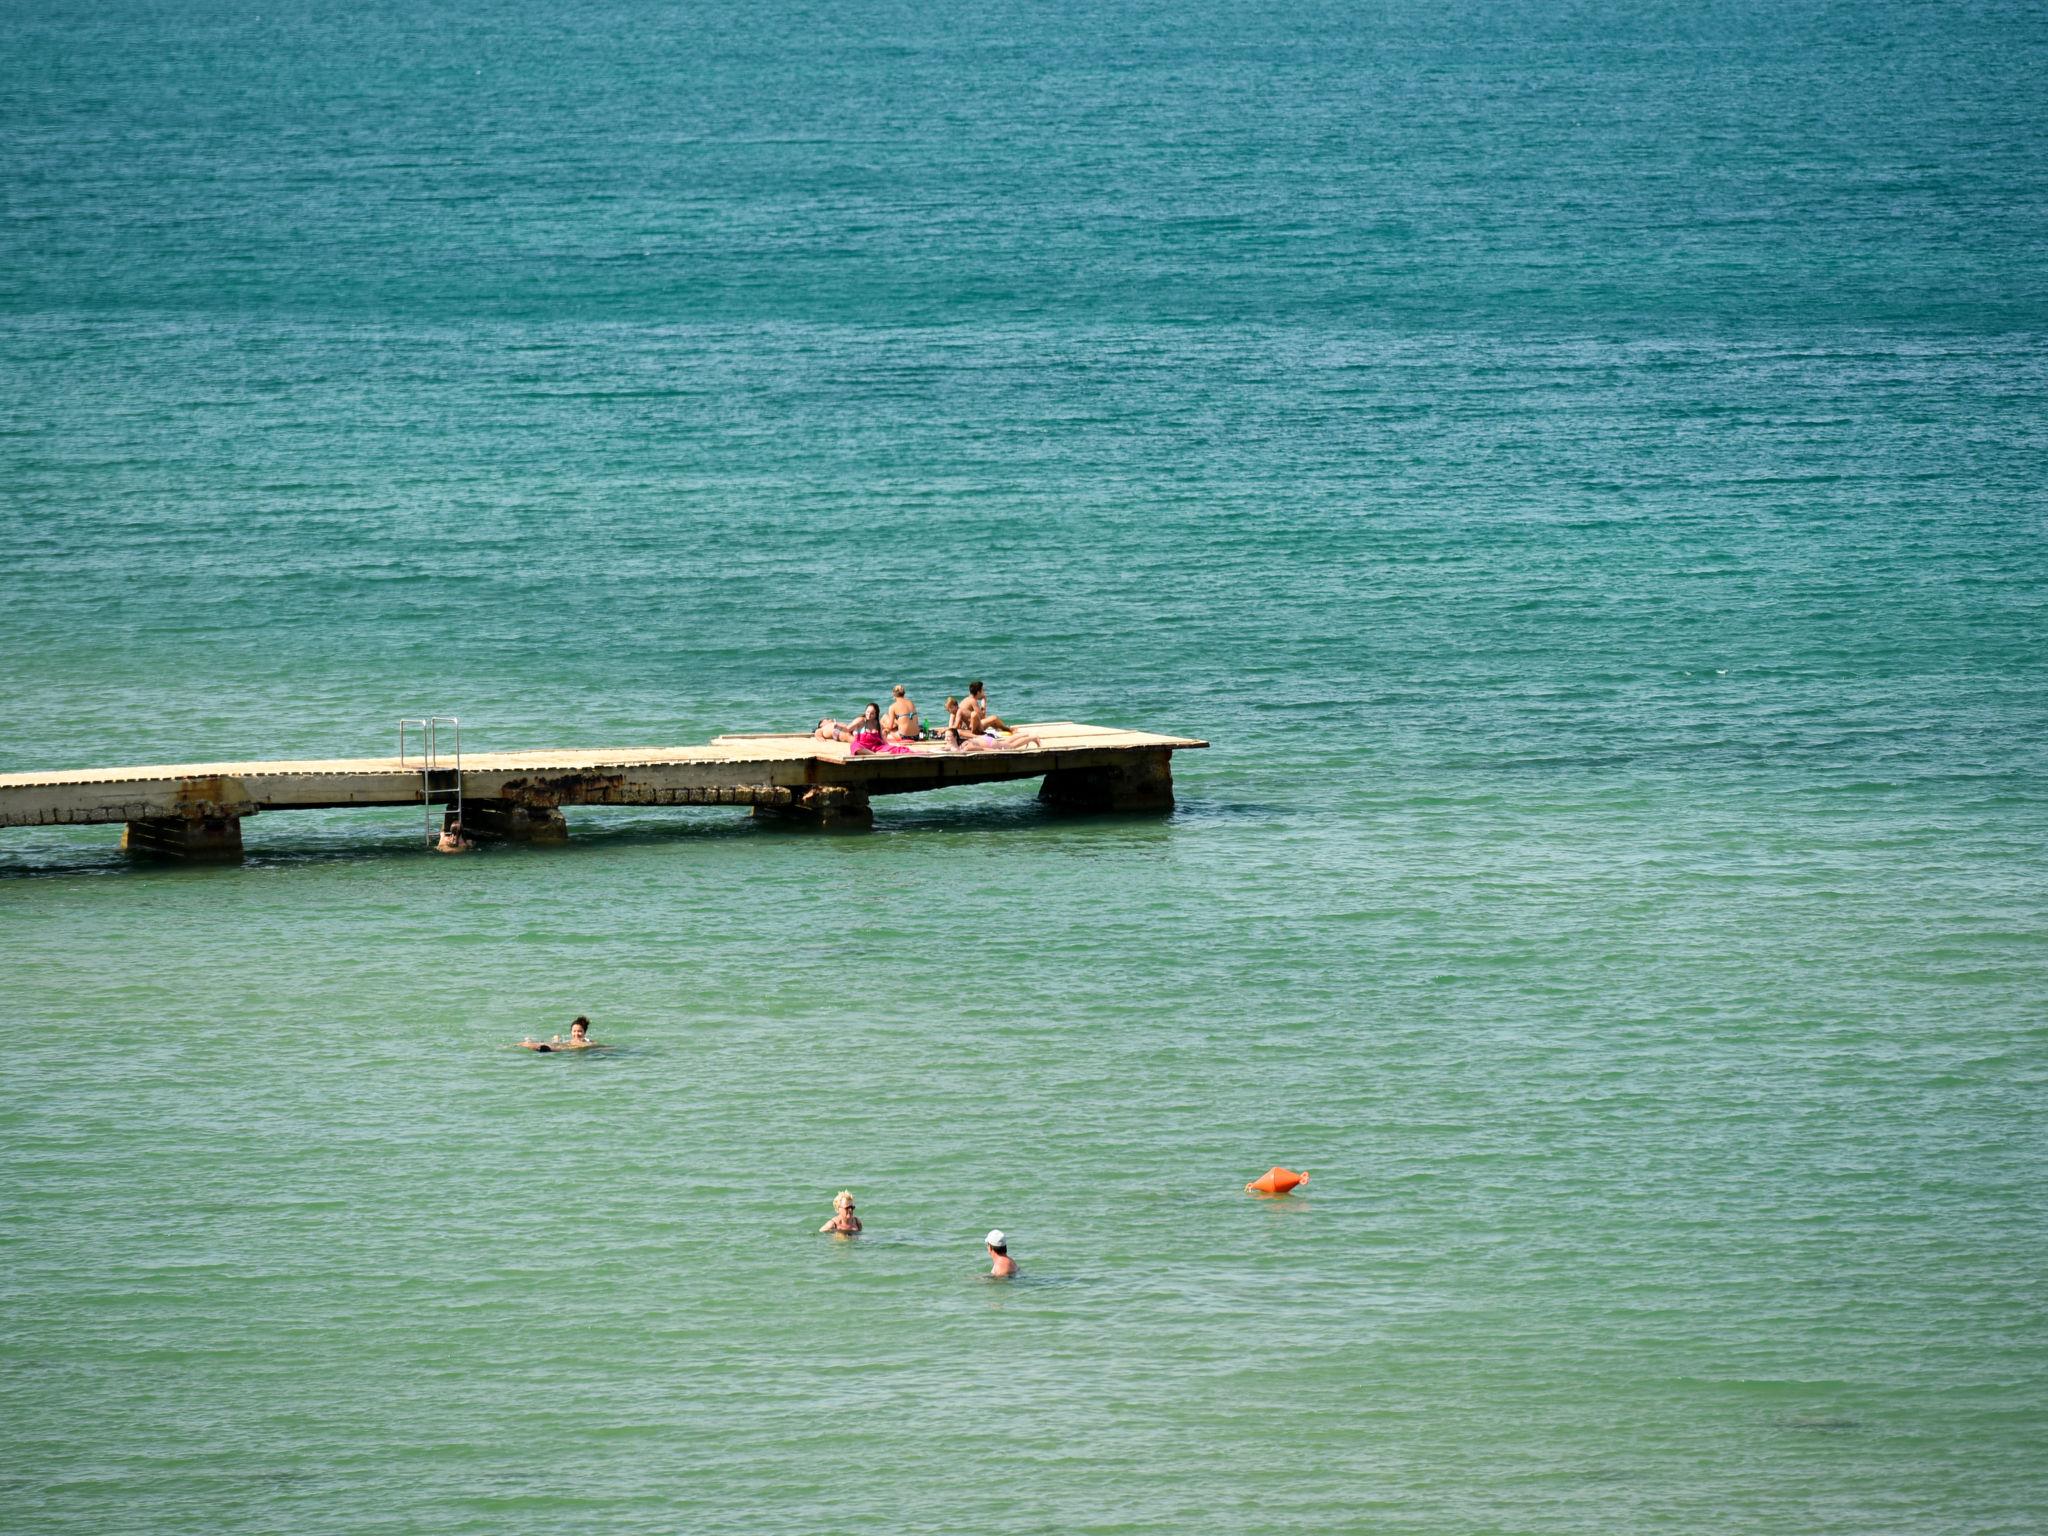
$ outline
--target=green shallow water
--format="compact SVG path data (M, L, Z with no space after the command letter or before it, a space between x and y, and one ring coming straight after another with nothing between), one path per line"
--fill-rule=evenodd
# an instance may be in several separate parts
M2044 668L2044 25L2032 8L1058 8L701 10L507 3L462 11L43 5L0 22L0 767L386 751L398 714L459 711L475 748L666 741L802 724L907 682L926 707L981 674L1004 712L1198 733L1171 818L1051 819L1019 785L885 803L871 834L791 836L722 812L573 811L570 846L435 859L404 813L255 817L239 870L131 868L104 827L0 834L0 1413L0 1527L12 1532L1081 1530L2036 1531L2048 1424L2042 1093L2048 1082L2048 668ZM581 1011L616 1049L574 1060L508 1049ZM1240 1193L1275 1160L1315 1173L1290 1201ZM814 1235L847 1184L869 1227L855 1244ZM1009 1230L1024 1278L988 1284L979 1236Z

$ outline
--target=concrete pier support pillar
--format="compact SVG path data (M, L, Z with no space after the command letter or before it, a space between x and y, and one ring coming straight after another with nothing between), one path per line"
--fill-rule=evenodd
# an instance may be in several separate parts
M872 809L866 794L853 787L837 785L815 785L802 790L787 803L761 801L754 805L754 817L776 824L825 828L861 828L872 826Z
M1165 812L1174 808L1170 749L1132 754L1112 764L1058 769L1047 773L1041 785L1039 800L1062 810L1083 811Z
M237 863L243 859L244 850L240 815L192 817L171 816L126 822L120 846L124 852L137 857L196 863Z
M535 807L504 800L465 799L461 825L472 840L545 844L565 843L568 837L567 823L558 807Z

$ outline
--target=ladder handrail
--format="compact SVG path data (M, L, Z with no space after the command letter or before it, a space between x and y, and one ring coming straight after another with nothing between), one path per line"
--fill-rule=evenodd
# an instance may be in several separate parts
M438 835L433 825L432 811L439 795L444 809L452 809L456 824L460 825L463 811L461 734L459 716L428 715L420 717L402 717L398 723L398 761L401 772L409 768L407 748L409 729L417 726L420 746L421 800L428 839L433 842ZM452 740L453 763L451 769L441 761L440 740L442 727L447 727ZM432 778L437 772L453 772L453 785L437 789Z

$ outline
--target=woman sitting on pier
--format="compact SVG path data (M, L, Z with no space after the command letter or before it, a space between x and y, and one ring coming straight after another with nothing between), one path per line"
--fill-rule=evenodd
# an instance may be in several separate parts
M892 688L893 699L883 723L884 739L907 743L918 740L922 732L917 706L907 696L905 686L898 684Z
M878 703L871 702L852 726L849 747L849 756L868 754L914 755L913 749L901 742L887 739Z
M865 747L869 750L879 747L882 737L882 727L879 704L871 701L848 727L846 739L856 753ZM873 738L872 745L867 742L869 737Z

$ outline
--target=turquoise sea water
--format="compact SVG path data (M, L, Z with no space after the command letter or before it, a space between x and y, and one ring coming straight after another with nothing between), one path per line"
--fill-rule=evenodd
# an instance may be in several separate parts
M10 1532L2033 1531L2048 1500L2043 1088L2048 1088L2048 507L2048 21L2030 5L836 6L138 4L17 5L0 20L0 768L386 751L399 714L460 712L472 747L673 742L808 723L906 683L927 707L979 674L1004 712L1198 733L1170 819L1049 820L1022 786L885 802L869 835L775 835L733 813L573 812L571 846L435 860L401 812L257 817L239 870L129 868L110 828L0 832L1 1528ZM615 1052L565 1060L504 1049L583 1010ZM1314 1171L1305 1197L1256 1203L1239 1186L1277 1160ZM814 1235L847 1184L869 1229L851 1245ZM982 1281L987 1227L1012 1233L1023 1280Z

